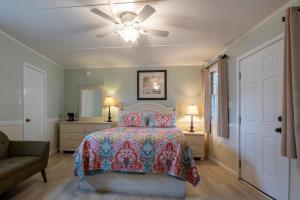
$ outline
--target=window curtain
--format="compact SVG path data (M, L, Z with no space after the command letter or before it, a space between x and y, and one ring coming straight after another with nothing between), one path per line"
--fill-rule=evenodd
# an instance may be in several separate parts
M282 131L282 142L281 149L282 155L287 157L296 159L300 159L300 77L300 11L300 7L293 7L287 9L285 19L285 33L284 56L284 66L283 89Z
M218 110L217 133L218 136L226 138L229 138L229 128L228 124L229 120L228 103L228 69L227 56L219 56L218 59Z
M204 68L201 71L201 77L202 82L201 86L202 96L201 94L202 99L201 104L201 108L203 119L203 129L205 133L210 133L211 131L211 126L210 122L211 118L211 107L210 92L211 88L210 87L210 82L209 73L208 69Z

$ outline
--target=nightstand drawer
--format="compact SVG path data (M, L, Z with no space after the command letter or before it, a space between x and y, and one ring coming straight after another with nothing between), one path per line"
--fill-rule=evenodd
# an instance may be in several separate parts
M195 158L201 158L203 161L205 158L205 154L196 153L192 153L192 156Z
M61 135L60 136L62 140L83 140L84 136L84 133L72 132L61 132Z
M60 129L61 132L75 132L84 133L84 126L80 124L61 124Z
M194 146L190 145L190 147L192 151L193 154L204 154L204 146Z
M205 141L204 136L200 135L190 135L186 134L186 137L188 144L192 145L196 145L203 146Z

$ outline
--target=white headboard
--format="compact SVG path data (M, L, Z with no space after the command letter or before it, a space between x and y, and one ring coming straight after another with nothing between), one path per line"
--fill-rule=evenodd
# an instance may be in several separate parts
M122 112L130 111L135 112L148 112L150 111L162 113L175 113L175 107L168 107L161 104L150 102L139 102L141 103L137 103L130 106L124 107L122 108Z

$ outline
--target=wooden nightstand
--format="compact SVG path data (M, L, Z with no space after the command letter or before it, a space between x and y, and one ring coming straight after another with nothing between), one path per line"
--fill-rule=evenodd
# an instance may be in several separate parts
M187 131L183 131L186 137L188 145L189 145L192 151L192 154L194 158L199 158L202 160L206 159L205 158L205 134L201 132L194 132L192 133Z

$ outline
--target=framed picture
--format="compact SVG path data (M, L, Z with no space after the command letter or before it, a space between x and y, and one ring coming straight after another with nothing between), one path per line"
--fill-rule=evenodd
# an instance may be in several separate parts
M137 71L137 99L140 100L166 100L167 98L167 71L165 70L147 70L143 71Z

